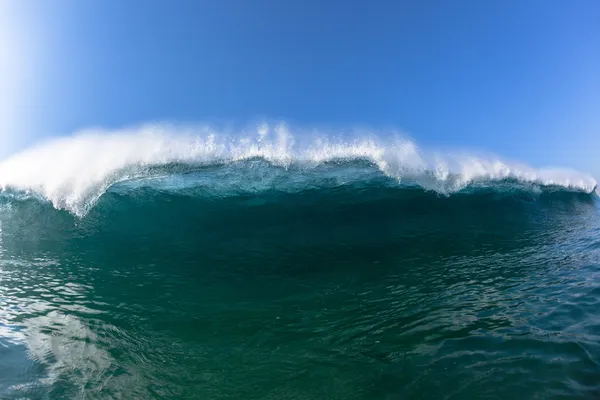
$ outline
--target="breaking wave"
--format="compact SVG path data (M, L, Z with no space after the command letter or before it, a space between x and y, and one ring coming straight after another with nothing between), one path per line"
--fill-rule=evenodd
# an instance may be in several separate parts
M264 123L253 129L233 133L206 128L184 128L165 125L148 125L137 128L112 131L90 130L46 142L15 155L0 163L0 186L5 196L18 197L36 196L52 203L55 208L64 209L80 217L84 217L107 191L125 191L141 187L149 187L163 191L195 190L206 195L219 196L266 191L296 192L311 189L365 183L399 187L412 187L445 195L484 188L503 190L514 188L536 192L551 190L594 193L597 183L591 175L571 170L554 168L537 169L491 156L484 157L466 153L451 154L421 149L411 140L390 132L343 132L335 134L318 131L294 131L283 124L273 126Z

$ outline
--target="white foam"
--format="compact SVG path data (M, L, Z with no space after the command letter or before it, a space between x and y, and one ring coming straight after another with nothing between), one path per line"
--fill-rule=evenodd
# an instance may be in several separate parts
M58 138L35 146L0 163L0 187L35 192L50 200L56 208L66 209L80 216L84 215L103 193L114 183L134 177L144 176L148 167L174 163L201 165L239 161L259 157L277 166L286 167L297 164L309 168L334 160L367 159L385 174L398 180L409 179L428 189L448 194L461 189L474 182L513 179L534 184L561 186L568 189L592 192L597 183L590 175L566 169L538 169L504 161L496 157L479 157L472 155L452 155L423 151L412 141L396 136L373 132L335 136L326 132L295 133L283 124L272 126L262 124L252 130L234 134L207 128L193 129L162 125L148 125L136 128L110 131L100 130L83 131L69 137Z

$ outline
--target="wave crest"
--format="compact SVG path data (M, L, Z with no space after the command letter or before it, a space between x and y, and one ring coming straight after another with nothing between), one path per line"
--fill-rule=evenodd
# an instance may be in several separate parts
M281 188L296 180L296 185L310 185L308 177L321 173L318 167L331 163L363 160L375 166L379 172L401 184L408 183L443 194L451 194L472 185L511 180L533 185L561 187L565 190L593 193L597 183L590 175L566 169L536 169L520 164L507 162L493 156L481 157L470 154L454 155L422 150L412 141L399 136L373 132L333 135L322 132L294 133L284 124L275 125L261 124L256 129L235 133L222 132L209 128L187 129L164 125L147 125L138 128L112 131L98 130L83 131L72 136L55 139L31 148L0 163L0 188L36 193L51 201L55 208L67 210L79 216L85 215L107 189L119 182L165 175L165 170L158 167L176 164L198 167L225 165L252 159L261 159L285 172L287 179L272 180L265 174L255 176L246 183L256 185L257 180L264 182L263 188ZM356 170L344 172L347 180L349 174L358 180L365 172ZM235 172L241 186L245 183L245 172L239 170ZM215 179L231 179L230 175L215 177ZM298 171L304 172L303 178L299 179Z

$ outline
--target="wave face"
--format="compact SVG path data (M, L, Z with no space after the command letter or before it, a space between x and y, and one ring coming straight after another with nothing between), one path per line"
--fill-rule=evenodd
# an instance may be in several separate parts
M411 141L391 135L294 133L282 126L234 134L153 126L130 131L85 133L45 143L0 163L0 399L137 398L141 399L296 399L597 398L600 391L600 207L591 176L560 170L538 170L490 157L448 155L420 149Z
M121 192L144 186L163 191L194 191L196 195L224 197L269 191L296 192L318 188L325 189L347 185L416 188L444 195L488 189L500 191L520 190L535 193L547 191L566 191L592 193L597 183L590 175L566 169L537 169L491 156L484 157L467 154L449 154L421 149L413 142L391 132L350 132L334 134L316 131L294 132L282 123L273 127L263 124L254 129L235 133L218 131L208 128L188 129L162 125L150 125L130 130L108 131L84 131L73 136L50 141L16 155L0 163L0 186L9 198L33 196L51 202L55 208L66 210L80 217L84 217L107 191Z

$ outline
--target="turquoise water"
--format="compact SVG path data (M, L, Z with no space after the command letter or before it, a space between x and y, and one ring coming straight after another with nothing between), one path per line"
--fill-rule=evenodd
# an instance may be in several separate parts
M6 189L0 197L0 399L116 398L297 399L352 399L597 398L600 394L600 212L596 195L561 187L539 185L510 179L469 185L448 196L386 177L368 163L338 164L300 173L251 160L227 166L161 169L148 179L127 179L113 185L80 215L60 208L32 192ZM269 181L258 189L254 183Z

